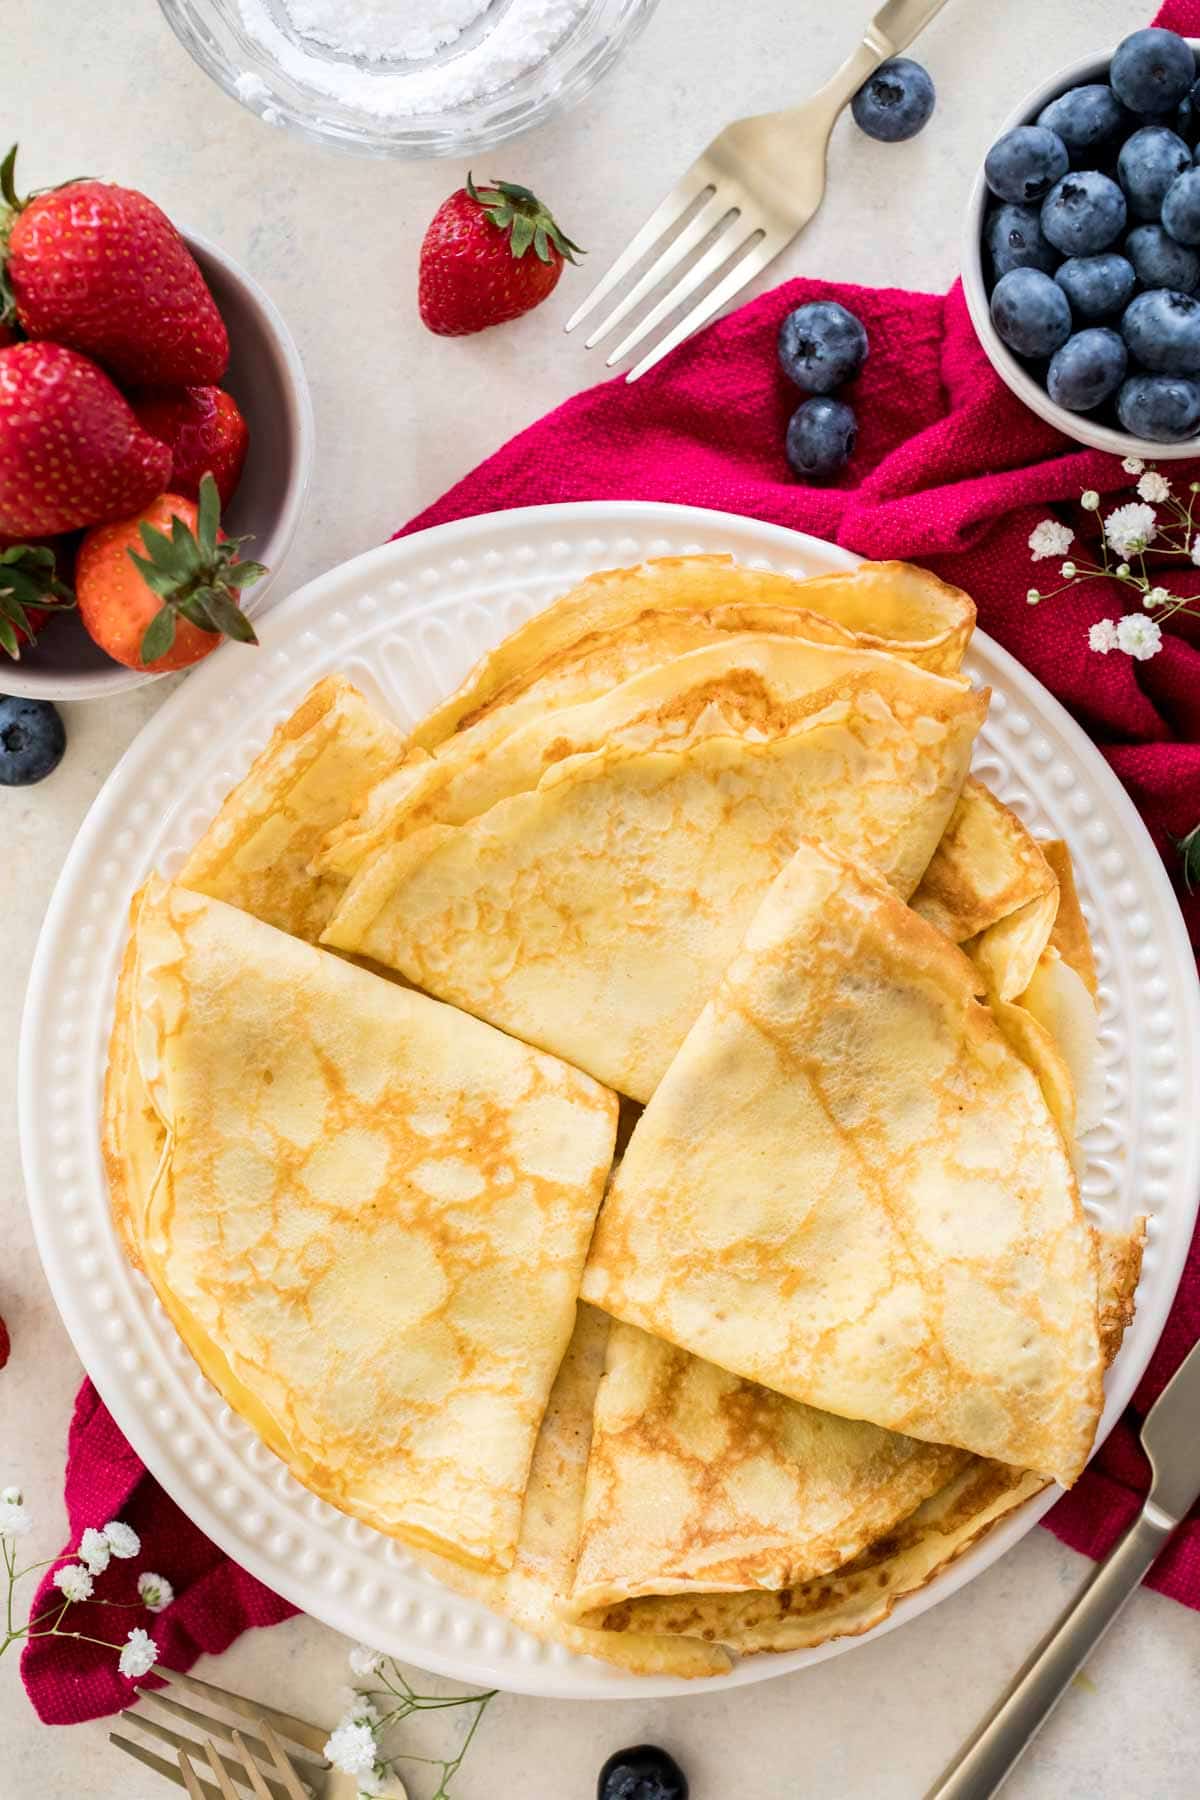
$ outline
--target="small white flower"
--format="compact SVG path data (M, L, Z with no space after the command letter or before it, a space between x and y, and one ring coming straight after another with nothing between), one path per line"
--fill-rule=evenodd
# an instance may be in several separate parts
M1120 562L1115 569L1115 573L1118 577L1123 578L1129 576L1130 572L1130 565L1125 562Z
M93 1592L93 1579L86 1569L77 1563L68 1563L56 1570L52 1578L53 1582L70 1602L82 1602L89 1599Z
M360 1800L374 1800L383 1793L383 1775L376 1770L367 1772L360 1772L357 1777Z
M359 1795L367 1800L408 1800L408 1791L394 1770L384 1775L376 1771L368 1775L359 1774Z
M1106 655L1118 645L1117 622L1109 617L1095 623L1090 627L1088 640L1091 650Z
M379 1722L380 1715L376 1706L366 1694L355 1694L350 1701L340 1723L361 1723L373 1726Z
M1083 510L1094 511L1098 510L1100 503L1099 493L1095 490L1085 490L1081 495L1080 503Z
M1151 542L1156 533L1156 519L1152 506L1136 503L1129 503L1114 510L1105 520L1105 535L1110 546L1120 556L1143 549Z
M1041 598L1038 588L1031 588L1027 590L1026 599L1028 604L1033 605L1037 604Z
M377 1757L375 1736L368 1725L357 1722L342 1722L331 1734L324 1747L324 1755L334 1766L346 1773L357 1775L374 1773Z
M0 1491L0 1503L20 1505L23 1499L23 1494L19 1487L9 1486Z
M132 1680L139 1679L150 1671L157 1659L157 1649L151 1637L142 1628L135 1628L129 1632L127 1641L121 1650L118 1667L121 1675Z
M364 1645L360 1644L354 1646L349 1653L349 1663L352 1673L359 1678L366 1678L376 1673L379 1669L383 1660L382 1654Z
M1075 534L1071 528L1052 518L1041 520L1030 534L1028 544L1034 561L1063 556L1069 550Z
M1200 566L1200 535L1199 533L1193 541L1191 549L1191 559L1195 565Z
M1067 580L1073 579L1077 573L1077 565L1072 561L1069 560L1062 563L1060 572L1063 578Z
M1136 485L1136 490L1141 499L1148 502L1159 503L1166 501L1170 496L1171 489L1168 481L1160 472L1148 470L1141 475Z
M139 1575L137 1585L139 1595L147 1609L153 1613L160 1613L171 1604L174 1598L174 1591L170 1582L165 1578L155 1573L145 1571Z
M110 1562L112 1551L107 1536L102 1532L89 1527L84 1532L76 1553L92 1575L97 1576L103 1573Z
M1144 603L1146 607L1151 608L1167 604L1170 598L1169 590L1161 586L1156 586L1149 590L1144 597Z
M13 1539L24 1536L33 1528L33 1516L19 1499L13 1499L8 1496L19 1491L14 1489L6 1489L4 1497L0 1497L0 1538Z
M1143 460L1134 456L1123 458L1122 467L1125 472L1132 475L1140 475L1146 466Z
M1117 627L1118 647L1136 660L1146 660L1156 655L1161 647L1162 633L1158 622L1148 618L1143 614L1135 613L1122 618Z
M138 1534L128 1525L120 1521L111 1521L103 1529L103 1534L110 1548L112 1555L120 1559L128 1559L139 1555L141 1544Z

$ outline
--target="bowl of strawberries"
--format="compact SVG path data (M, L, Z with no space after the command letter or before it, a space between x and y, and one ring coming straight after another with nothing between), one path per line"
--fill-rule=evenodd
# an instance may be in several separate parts
M0 688L14 695L73 700L100 696L189 666L228 638L253 643L253 625L296 530L312 463L313 412L303 368L291 335L270 298L225 253L193 233L182 233L147 196L112 183L83 179L24 197L17 192L14 149L0 166Z

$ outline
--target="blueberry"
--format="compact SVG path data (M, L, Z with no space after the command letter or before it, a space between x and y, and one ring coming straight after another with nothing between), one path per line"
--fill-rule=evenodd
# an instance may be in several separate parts
M1182 138L1164 126L1148 126L1134 132L1120 148L1117 168L1118 178L1128 200L1129 209L1136 219L1157 220L1167 191L1180 172L1191 166L1191 153Z
M848 461L853 452L857 436L857 421L853 410L842 401L820 395L803 402L790 419L786 435L786 454L793 471L801 478L815 484L821 484L831 479Z
M1031 269L1016 269L1003 276L996 285L991 298L991 317L998 334L1008 346L1022 356L1037 357L1051 356L1071 334L1071 310L1065 293L1047 274Z
M1046 106L1038 116L1037 123L1055 132L1064 143L1073 163L1079 166L1093 165L1096 159L1095 153L1107 149L1120 133L1127 116L1108 84L1095 83L1069 89Z
M900 57L883 62L851 99L851 109L855 122L869 136L884 143L902 141L917 135L928 121L935 104L935 89L929 74L920 64L908 58Z
M667 1752L653 1745L638 1745L615 1753L603 1764L597 1784L597 1800L688 1800L688 1783L677 1763Z
M1186 294L1165 289L1155 289L1140 294L1132 300L1122 316L1121 331L1130 354L1144 369L1161 374L1200 374L1200 300Z
M807 303L790 312L783 320L778 335L778 356L785 374L798 386L812 393L827 393L859 374L868 354L868 336L860 320L838 302L820 301Z
M1066 256L1092 254L1108 247L1124 228L1126 221L1126 199L1115 182L1096 170L1068 174L1057 182L1042 204L1041 223L1044 236Z
M1175 116L1175 130L1190 146L1195 146L1200 136L1200 80L1197 80L1180 103Z
M1126 431L1141 438L1164 442L1178 442L1194 436L1200 426L1200 384L1182 377L1161 375L1137 375L1126 380L1118 392L1116 407L1119 422Z
M1200 279L1200 257L1191 249L1179 243L1158 224L1147 223L1139 226L1129 233L1125 242L1125 250L1139 281L1147 288L1164 287L1187 293L1192 290Z
M984 228L984 238L990 257L994 273L998 278L1016 268L1029 267L1048 273L1053 271L1059 259L1058 254L1042 235L1039 208L1006 204L990 210Z
M1100 405L1114 393L1124 379L1127 363L1126 348L1120 335L1109 327L1091 327L1071 336L1052 357L1047 373L1047 391L1052 401L1074 412L1086 412Z
M1093 256L1069 258L1060 264L1053 278L1067 295L1073 313L1078 319L1093 320L1119 313L1129 301L1135 289L1135 269L1125 257L1113 251ZM1142 227L1141 230L1158 230L1158 227Z
M61 717L53 704L42 700L0 695L0 785L15 787L27 786L42 780L56 768L64 753L66 740Z
M1177 242L1190 246L1200 244L1200 168L1192 167L1179 174L1168 190L1162 206L1162 225Z
M1113 54L1109 74L1110 84L1118 99L1136 113L1147 115L1163 114L1176 107L1188 92L1196 78L1195 60L1192 51L1182 37L1168 29L1146 28L1133 33L1122 41Z
M1054 184L1067 172L1069 161L1066 145L1056 133L1040 125L1016 127L1000 138L988 152L984 166L985 178L990 189L1000 199L1015 202L1030 202L1044 198Z

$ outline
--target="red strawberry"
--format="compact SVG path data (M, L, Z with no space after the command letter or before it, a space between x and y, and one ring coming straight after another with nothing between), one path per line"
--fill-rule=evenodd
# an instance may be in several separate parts
M247 426L233 397L215 386L195 386L177 390L151 390L133 397L133 408L144 429L168 445L173 455L170 484L173 491L195 499L201 478L206 471L214 475L222 507L229 503L239 483L249 443Z
M89 634L113 659L130 667L158 672L181 669L211 652L225 635L243 642L257 643L253 627L239 608L239 591L267 573L262 565L237 557L243 539L227 539L219 527L220 505L213 477L203 476L198 504L180 495L166 493L136 515L87 532L75 563L80 618Z
M22 201L14 188L15 146L0 166L0 193L8 210L0 219L0 238L7 241L5 280L17 321L31 338L51 338L91 356L126 384L171 386L220 381L229 360L228 336L216 304L187 245L165 214L138 191L93 180L77 180Z
M74 351L51 343L27 342L0 349L0 531L11 538L52 535L131 513L164 490L171 465L169 448L143 431L127 401L99 367Z
M423 323L437 335L467 335L520 316L542 302L558 284L564 260L574 262L580 251L559 229L550 213L529 189L500 181L477 191L469 174L466 187L453 193L436 212L422 243L419 270L419 310Z
M59 563L53 542L20 543L0 536L0 647L15 660L20 658L22 644L33 644L50 613L74 608L74 595L64 579L64 565Z

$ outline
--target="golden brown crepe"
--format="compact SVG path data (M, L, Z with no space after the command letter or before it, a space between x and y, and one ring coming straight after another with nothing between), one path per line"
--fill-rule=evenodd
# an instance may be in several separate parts
M582 1285L584 1298L725 1368L813 1406L1073 1481L1091 1446L1101 1401L1094 1252L1065 1146L1032 1075L975 997L979 977L958 950L875 879L814 844L802 846L772 887L736 956L637 1124L601 1214Z
M580 1270L612 1152L617 1100L585 1076L429 999L356 968L219 902L153 882L138 909L131 1018L118 1025L118 1056L127 1030L165 1142L157 1174L143 1193L145 1161L132 1146L117 1194L118 1212L171 1319L213 1383L312 1491L376 1528L474 1564L504 1568L512 1564L533 1442L573 1323ZM121 1108L113 1106L110 1159L122 1163Z
M1079 898L1070 851L1063 840L1043 840L1040 847L1055 874L1059 888L1059 902L1049 944L1077 974L1094 1001L1097 995L1098 983L1093 949Z
M736 946L764 892L806 832L879 871L907 896L920 878L959 792L986 697L891 658L861 678L853 655L844 693L775 738L700 737L676 750L600 749L553 763L534 790L514 795L460 826L428 825L381 852L358 873L322 940L398 970L419 986L565 1058L637 1100L647 1100Z

